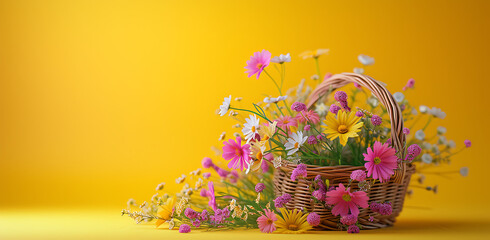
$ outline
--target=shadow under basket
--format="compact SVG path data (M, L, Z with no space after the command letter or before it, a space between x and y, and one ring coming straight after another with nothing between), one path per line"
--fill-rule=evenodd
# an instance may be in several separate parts
M274 190L276 197L286 193L290 194L292 199L284 206L289 209L304 209L309 212L314 212L320 215L321 219L321 224L314 229L319 230L339 230L339 216L333 216L330 209L323 204L314 203L307 182L312 182L317 175L321 175L323 179L329 179L330 185L337 187L340 182L345 185L349 182L351 171L358 170L365 170L364 166L321 166L307 165L307 178L296 181L291 181L291 174L296 165L289 164L276 169L274 176ZM380 202L391 202L393 210L391 215L385 216L381 215L370 210L369 208L361 209L358 218L358 222L362 227L362 229L374 229L392 226L402 210L404 201L411 176L415 171L415 165L407 164L403 175L397 175L402 179L396 180L397 173L387 182L381 184L378 180L367 192L369 202L373 201ZM357 189L357 182L353 182L351 186L352 191ZM370 216L374 218L373 222L368 221Z

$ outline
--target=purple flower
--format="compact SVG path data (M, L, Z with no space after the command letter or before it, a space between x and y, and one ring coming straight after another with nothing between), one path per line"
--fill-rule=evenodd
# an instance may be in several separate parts
M351 109L348 105L347 101L343 101L339 102L342 108L349 112L351 111Z
M350 214L343 216L340 218L340 222L345 225L352 225L356 224L357 220L357 216L353 214Z
M308 137L307 142L307 143L311 145L313 144L317 144L318 142L315 136L312 135Z
M406 128L404 128L403 131L404 134L406 135L410 134L410 129Z
M278 197L274 200L275 206L277 208L281 208L290 201L291 197L289 194L285 193L283 195Z
M422 150L420 146L416 144L411 144L407 149L407 155L405 159L406 160L411 161L417 157L421 152Z
M370 205L370 209L374 212L379 212L380 206L380 204L376 202L371 202Z
M365 180L366 179L366 175L365 171L361 170L356 170L351 173L350 178L353 180L358 181L360 182ZM345 225L349 225L351 224L347 224Z
M359 233L360 231L359 227L355 225L350 225L348 228L347 232L350 233Z
M407 84L403 87L403 91L405 91L409 88L413 88L415 83L415 80L412 78L408 80Z
M258 193L262 192L265 188L265 184L263 183L257 183L255 187L255 191Z
M382 118L381 117L377 115L373 115L371 119L371 123L375 126L377 126L381 125L382 121Z
M465 140L464 143L467 149L468 148L472 146L472 142L469 140Z
M370 222L373 222L374 221L374 217L372 216L370 216L369 219Z
M316 137L318 141L322 141L326 139L324 135L325 134L320 134L316 136Z
M362 86L356 82L354 82L354 86L359 89L362 89Z
M318 226L320 224L321 220L320 216L316 213L314 212L312 212L308 214L307 218L307 222L312 226Z
M312 192L312 196L316 198L317 200L321 201L325 201L326 197L326 192L321 190L316 190Z
M292 171L291 178L292 181L296 181L297 178L302 177L300 178L305 178L307 177L307 173L306 166L305 164L300 164Z
M218 168L217 172L220 177L226 178L226 177L231 173L221 168Z
M339 102L342 102L347 101L347 94L343 91L337 91L334 95L335 100Z
M267 161L262 161L261 167L263 172L264 173L268 172L269 168L269 165Z
M200 196L205 197L209 196L207 194L208 191L206 189L202 188L200 192Z
M181 224L183 225L180 225L179 229L179 233L189 233L191 230L190 226L186 224Z
M198 217L198 213L194 210L191 208L186 208L184 213L186 214L184 215L190 219L194 219Z
M355 115L357 116L355 117L363 117L364 115L365 114L361 111L357 111Z
M194 227L199 228L201 223L201 221L199 219L195 219L191 221L191 223Z
M379 209L379 213L382 215L391 215L392 213L392 207L391 203L385 203L380 205L382 206Z
M203 157L202 164L203 168L207 168L214 167L214 164L211 158L205 157L204 159Z
M309 125L305 125L304 127L304 131L309 131L311 128L311 126Z
M209 173L203 173L203 177L206 179L210 177L211 175L211 173L207 172Z
M199 217L201 221L207 221L209 218L209 214L207 210L205 209L200 213Z
M291 107L291 109L297 112L305 111L307 108L305 104L300 102L294 102Z
M334 104L333 103L330 107L329 111L333 113L333 114L337 114L338 112L341 108L338 106Z

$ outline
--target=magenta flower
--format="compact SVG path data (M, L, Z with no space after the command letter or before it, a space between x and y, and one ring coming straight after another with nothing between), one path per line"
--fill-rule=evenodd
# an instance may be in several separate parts
M270 64L271 57L271 53L269 51L263 50L261 51L263 52L255 52L253 56L250 57L250 60L247 61L247 65L245 68L248 70L244 73L248 73L248 77L255 75L253 74L257 74L257 80L264 69L266 67Z
M365 114L361 111L357 111L355 115L357 116L355 117L363 117L364 115Z
M412 78L408 80L407 84L403 87L403 91L405 91L409 88L413 88L415 83L415 80Z
M306 178L307 176L307 166L304 164L299 164L292 172L291 177L290 177L292 181L296 181L297 178Z
M375 126L377 126L381 125L382 121L382 118L381 117L377 115L373 115L371 119L371 123Z
M350 233L359 233L360 231L359 227L356 225L350 225L348 228L347 232Z
M403 128L403 133L406 135L410 134L410 129L408 128Z
M329 111L333 113L333 114L337 114L338 112L338 111L342 108L334 104L332 106L331 104Z
M181 224L183 225L180 225L179 229L179 233L189 233L191 230L190 226L186 224Z
M469 140L465 140L464 143L467 149L468 148L472 146L472 142Z
M308 214L307 218L307 222L312 226L318 226L321 222L321 217L316 213L314 212L312 212Z
M373 151L370 147L367 149L367 153L363 153L365 162L366 161L365 165L364 165L368 172L367 175L368 177L372 176L374 179L378 179L382 182L385 182L390 179L391 175L394 174L394 171L397 167L397 157L395 156L396 150L390 147L389 147L388 143L382 144L380 142L376 141L373 146Z
M260 230L264 233L271 233L275 231L276 229L275 225L274 227L274 222L277 221L277 217L275 213L272 211L268 209L265 209L264 212L266 214L259 216L261 217L257 218L257 223Z
M361 170L356 170L351 173L350 178L353 180L358 181L360 182L365 180L366 179L366 175L365 171ZM347 225L349 225L348 223Z
M214 184L211 180L208 184L208 189L207 196L209 199L208 205L215 211L216 211L217 207L214 188Z
M347 101L348 96L347 95L344 91L337 91L334 95L334 99L339 102Z
M305 104L300 102L294 102L291 107L291 109L297 112L305 111L307 108Z
M340 218L340 222L345 225L353 225L357 223L358 217L358 216L350 214L343 216Z
M366 193L362 191L350 192L350 188L346 189L341 182L338 187L334 190L327 191L326 203L330 205L335 205L332 209L332 214L336 216L338 215L345 216L349 214L349 209L351 214L358 216L359 212L358 207L366 208L369 206L368 203L369 198Z
M227 166L231 169L239 169L243 170L245 166L246 167L247 167L250 161L250 145L248 144L241 146L241 138L237 136L236 141L236 142L232 139L231 138L228 142L224 141L223 152L223 158L227 160L231 160Z
M285 128L293 126L297 126L297 124L298 124L296 119L290 116L281 116L276 120L275 121L277 122L277 126L282 127L280 128Z
M255 187L255 191L258 193L262 192L265 188L265 184L263 183L257 183Z
M203 157L202 164L202 165L204 168L208 168L213 167L215 166L211 158L205 157L204 159Z

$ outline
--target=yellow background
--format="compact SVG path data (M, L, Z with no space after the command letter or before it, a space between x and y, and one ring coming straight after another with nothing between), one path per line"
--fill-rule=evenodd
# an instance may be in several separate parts
M122 228L146 232L131 223L129 219L113 218L107 212L117 215L129 197L139 200L149 199L158 183L165 181L171 190L174 179L199 167L202 157L212 156L211 144L221 147L217 140L223 130L232 135L231 120L219 117L214 113L226 95L245 97L244 106L262 100L266 93L277 95L273 85L267 78L247 78L243 67L253 52L267 49L274 55L291 52L293 61L287 65L287 88L296 85L301 78L308 78L316 72L312 60L301 60L297 55L306 49L331 48L330 54L321 58L321 72L345 72L359 66L357 55L363 53L375 58L375 65L368 67L366 73L386 83L392 92L400 91L409 78L416 79L416 90L407 94L413 103L439 107L449 115L444 121L434 121L433 128L441 124L449 129L447 135L461 146L464 139L471 139L475 146L455 157L452 165L442 170L457 170L464 165L470 167L470 176L464 179L456 174L449 179L434 177L426 182L431 185L439 183L440 193L436 195L420 190L409 200L400 224L409 219L427 219L444 209L475 219L484 218L489 211L488 170L490 166L488 155L488 93L490 86L488 76L490 49L489 17L490 1L104 1L51 1L0 1L0 213L1 224L5 227L0 235L14 237L19 226L43 223L46 228L35 228L47 236L67 227L51 227L66 217L75 221L83 229L82 221L91 222L88 211L103 209L107 221L85 226L101 232L105 223L115 232ZM151 232L155 237L164 236L164 232ZM83 213L86 218L76 218Z

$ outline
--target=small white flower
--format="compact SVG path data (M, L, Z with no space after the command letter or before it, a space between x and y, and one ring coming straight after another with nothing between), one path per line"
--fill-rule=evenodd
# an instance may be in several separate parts
M433 108L429 110L429 113L434 116L438 118L443 119L446 117L446 113L444 112L439 108L433 107Z
M159 184L158 184L156 188L156 191L159 191L164 189L165 183L163 182Z
M437 145L433 145L433 151L435 155L439 155L440 154L440 150L438 146Z
M425 139L425 132L424 134L423 130L418 130L415 134L415 138L422 141Z
M393 94L393 96L396 102L401 103L404 99L404 94L400 92L397 92Z
M447 129L444 127L440 126L438 127L437 128L437 133L441 135L446 133Z
M364 65L366 66L373 65L375 61L374 58L368 56L363 54L360 54L358 57L359 62L360 62Z
M321 104L316 104L315 106L315 110L319 115L323 115L322 116L327 114L329 110L329 107L323 103L319 103Z
M424 153L426 154L423 154L421 158L424 163L428 164L432 163L432 156L430 154Z
M136 205L136 201L135 200L131 198L131 199L128 200L127 203L128 208L132 207L130 206L135 206Z
M222 141L226 136L226 132L222 132L219 138L219 141Z
M290 53L285 54L287 55L280 54L280 56L276 56L271 59L271 62L278 63L283 64L281 63L287 62L291 62L291 60Z
M418 115L418 112L416 108L412 108L411 114L415 116Z
M426 106L425 105L421 105L419 108L419 111L423 114L427 113L430 109Z
M469 172L469 168L467 167L462 167L460 170L460 174L464 177L468 176Z
M363 74L364 73L364 69L362 68L356 68L358 67L354 68L353 72L357 74Z
M308 137L307 136L303 136L303 132L301 131L299 131L295 133L292 133L290 138L288 138L288 142L284 145L286 148L286 150L289 150L287 156L292 155L298 151L301 146L305 143Z
M311 79L314 80L318 80L319 78L320 77L316 74L315 74L311 76Z
M448 142L445 136L439 136L438 143L444 145L446 145Z
M427 149L431 149L432 148L432 144L431 144L428 142L423 142L422 145L423 148L429 150Z
M228 112L230 105L231 99L231 95L227 98L225 97L223 102L221 106L220 107L219 115L222 116L223 116Z
M454 140L450 140L447 145L451 148L455 148L456 146L456 144Z
M288 96L287 95L285 96L279 96L276 98L270 98L268 97L264 98L263 102L266 103L270 104L272 103L276 103L284 100L287 99Z
M182 174L181 177L177 178L176 181L177 184L180 184L185 181L186 175Z
M258 132L260 126L259 123L259 119L255 116L257 115L250 115L250 117L246 119L246 123L243 124L244 127L243 127L242 131L245 136L245 138L247 141L248 144L250 142L250 140L255 139L256 135Z
M376 97L372 96L367 99L368 104L369 104L373 107L377 107L379 103L379 101Z

